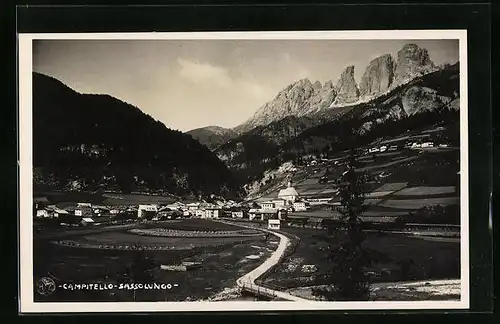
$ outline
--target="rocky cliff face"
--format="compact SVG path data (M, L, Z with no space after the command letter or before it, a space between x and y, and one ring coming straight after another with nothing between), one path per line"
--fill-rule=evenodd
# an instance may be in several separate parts
M420 112L427 111L433 111L441 108L446 106L451 100L451 98L444 96L439 95L437 91L433 89L426 87L422 87L414 86L409 88L402 94L401 98L403 109L407 116L410 116Z
M427 49L421 48L415 44L406 44L397 54L397 61L395 71L394 73L395 83L400 84L410 80L423 74L431 72L437 69L430 57Z
M335 98L336 92L331 80L322 85L318 80L314 84L308 79L302 79L282 89L273 100L265 104L245 123L234 129L238 132L245 132L258 126L264 126L289 116L294 116L301 117L328 107L332 103Z
M363 102L367 102L395 89L399 86L423 75L440 69L434 65L426 48L421 48L415 44L406 44L397 54L396 60L389 54L385 54L372 60L367 67L358 86L354 77L355 66L347 66L334 86L333 81L328 81L324 84L318 81L313 83L307 79L303 79L291 84L284 89L272 100L265 104L246 122L234 128L237 133L245 133L259 126L265 126L289 116L302 117L321 113L323 114L333 112L333 117L344 113L343 109ZM409 99L407 107L414 107L417 102L409 104L414 100ZM408 108L411 114L412 108Z
M392 84L394 76L395 63L394 60L390 54L385 54L371 61L365 71L363 75L359 86L360 96L376 95L384 92L388 90Z
M336 89L337 95L334 104L340 104L356 102L359 98L359 90L354 77L354 66L348 66L343 72L340 77L336 85Z

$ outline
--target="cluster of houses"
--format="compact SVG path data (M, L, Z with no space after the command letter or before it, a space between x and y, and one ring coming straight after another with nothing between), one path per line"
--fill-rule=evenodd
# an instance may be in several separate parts
M63 222L84 225L104 223L121 218L130 219L160 220L164 219L187 218L191 217L209 219L227 218L257 220L284 220L289 212L295 212L308 211L309 203L299 198L297 191L290 184L279 192L277 199L237 203L233 201L218 201L210 203L202 201L183 202L179 201L168 204L145 204L122 206L107 206L83 202L62 207L51 204L46 199L34 198L34 217L39 218L56 218Z
M435 144L434 142L430 141L421 142L417 141L413 142L410 141L405 144L404 147L410 149L432 148L435 147L444 148L448 147L448 144ZM399 145L382 145L380 146L372 147L367 150L366 153L370 154L375 153L379 153L395 151L396 151L403 147Z
M387 151L389 152L398 150L400 148L396 145L393 145L389 146L385 145L383 145L379 147L373 147L368 149L367 153L371 154L372 153L382 153Z

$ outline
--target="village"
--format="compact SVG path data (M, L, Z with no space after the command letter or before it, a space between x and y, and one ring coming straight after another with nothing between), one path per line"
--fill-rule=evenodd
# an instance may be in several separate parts
M35 197L34 202L34 215L37 220L49 219L56 220L61 226L70 227L107 225L135 221L156 221L193 218L210 219L228 218L236 220L267 221L269 229L279 229L281 220L287 219L287 215L296 213L305 212L309 209L310 203L305 199L301 199L293 186L289 183L287 187L280 191L276 199L260 201L241 202L216 200L212 202L200 201L178 201L167 204L146 204L113 206L80 202L62 207L52 204L44 197Z
M258 197L248 197L242 201L226 200L222 197L213 196L208 199L171 199L167 202L153 196L148 197L147 201L128 201L121 203L119 199L114 199L111 204L102 203L91 203L86 201L74 202L52 203L43 195L35 196L33 202L33 215L39 224L55 224L65 227L95 226L137 222L151 222L168 220L197 218L202 219L230 219L236 221L251 221L266 222L269 229L280 229L286 219L288 227L299 224L308 227L324 227L324 221L339 218L335 210L340 204L338 181L345 173L345 164L346 154L338 158L329 159L310 156L305 166L293 166L285 171L283 183L268 193L264 192ZM364 164L368 163L367 169L380 168L376 165L370 166L374 163L384 167L382 171L375 170L377 181L382 186L377 190L366 194L367 205L373 206L376 198L389 197L394 191L381 190L385 187L401 186L400 190L407 186L402 182L383 184L391 174L388 170L399 164L415 158L425 152L445 153L456 149L433 135L442 131L442 126L417 134L378 142L361 149L359 161ZM391 212L369 214L362 216L371 223L386 223L397 219L391 216ZM298 183L299 188L292 185L292 180ZM302 179L300 174L305 174L309 179Z

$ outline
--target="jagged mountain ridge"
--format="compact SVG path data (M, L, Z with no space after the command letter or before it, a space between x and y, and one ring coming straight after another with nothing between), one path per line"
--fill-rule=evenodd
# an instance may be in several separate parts
M258 126L263 126L268 124L273 121L279 120L287 116L295 116L299 117L315 113L328 107L334 100L336 96L336 88L331 80L322 84L318 81L312 83L309 79L304 78L288 86L279 92L275 98L258 109L252 118L245 123L234 128L237 133L244 133Z
M169 129L163 124L144 113L138 108L107 95L82 94L73 90L54 78L38 73L33 73L33 158L35 173L34 182L35 186L59 190L96 190L100 188L125 192L134 191L160 192L191 196L218 194L236 196L241 193L239 185L225 165L211 152L192 137L181 132Z
M261 173L280 164L296 154L304 154L319 147L327 147L344 148L353 138L370 136L370 133L376 132L390 124L394 130L399 129L398 123L405 127L405 120L414 119L411 123L424 124L428 121L417 116L430 113L431 118L439 118L440 111L455 111L459 109L459 62L434 72L413 79L409 82L398 85L391 90L365 103L348 105L339 108L323 110L315 114L301 117L290 116L263 126L259 126L245 133L222 145L215 151L218 157L231 169L237 173L242 181L252 181L258 179ZM286 123L293 123L297 132L279 131L287 128Z
M408 82L417 77L433 72L438 69L430 58L428 51L414 44L406 44L397 54L396 59L390 54L385 54L373 59L365 69L362 79L358 85L354 78L355 67L351 65L345 68L335 85L331 79L322 85L319 81L313 83L308 79L302 79L289 85L279 92L276 97L259 108L253 116L242 124L235 127L234 131L240 134L249 131L258 126L263 126L291 115L299 117L317 114L330 108L334 109L354 104L368 101L398 86Z

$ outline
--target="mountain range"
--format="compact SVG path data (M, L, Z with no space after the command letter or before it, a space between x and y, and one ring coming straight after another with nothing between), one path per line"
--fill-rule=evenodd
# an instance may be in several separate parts
M321 152L342 150L367 144L382 136L395 136L415 127L429 126L442 121L453 121L459 118L460 89L459 80L459 64L457 63L413 78L409 81L405 79L391 89L365 102L355 102L349 105L345 104L335 108L319 110L315 113L299 116L288 116L263 126L256 126L215 149L215 153L237 176L244 184L258 179L262 173L296 157Z
M124 192L137 191L159 193L163 192L183 196L208 196L212 194L236 197L241 194L240 187L227 167L208 149L190 136L179 131L171 130L136 107L107 95L89 94L78 93L52 77L33 72L33 147L34 187L39 190L94 191L102 188Z
M407 44L398 51L396 58L389 54L385 54L371 60L366 68L358 86L354 77L355 67L351 65L346 67L336 82L329 80L323 83L317 81L313 82L306 78L297 81L287 86L278 93L276 97L259 108L250 119L232 129L226 129L210 127L200 128L189 132L202 143L213 149L235 137L235 134L242 134L260 126L265 126L289 116L301 117L314 115L328 110L332 108L336 109L369 101L400 86L418 77L439 70L431 59L427 50L414 44Z

